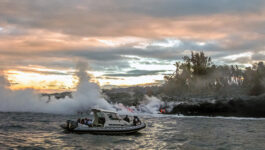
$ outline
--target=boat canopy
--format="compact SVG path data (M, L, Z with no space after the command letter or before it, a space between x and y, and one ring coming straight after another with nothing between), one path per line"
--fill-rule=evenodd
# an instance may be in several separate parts
M94 112L100 112L111 113L115 113L118 114L116 112L102 109L97 109L95 108L91 110Z
M122 120L121 118L116 112L112 111L105 110L101 109L92 109L93 114L94 112L94 116L93 125L96 126L105 126L109 124L113 123L113 121L118 121Z

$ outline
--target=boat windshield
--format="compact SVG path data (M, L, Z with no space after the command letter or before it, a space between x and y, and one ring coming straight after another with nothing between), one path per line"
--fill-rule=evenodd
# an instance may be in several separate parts
M108 115L109 119L114 120L120 120L119 116L117 114L113 113L109 113Z
M99 118L104 118L104 114L102 112L98 112L96 113Z

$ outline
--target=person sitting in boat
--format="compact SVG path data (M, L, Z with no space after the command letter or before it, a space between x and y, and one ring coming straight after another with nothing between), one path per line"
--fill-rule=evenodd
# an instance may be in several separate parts
M130 122L130 120L127 114L123 120L127 122Z
M91 119L88 119L87 121L87 125L90 127L92 127L92 125L93 123Z
M84 124L85 122L85 120L83 119L81 119L81 124Z
M88 119L86 117L84 120L84 124L87 125Z
M135 126L139 124L141 124L141 123L140 119L136 116L134 116L133 122L133 126L134 124Z
M81 119L79 117L77 120L78 123L81 123Z

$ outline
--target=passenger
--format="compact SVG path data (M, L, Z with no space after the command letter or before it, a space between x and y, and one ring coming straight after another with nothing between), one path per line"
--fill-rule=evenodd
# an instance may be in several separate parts
M140 119L136 116L134 116L133 122L133 126L134 124L135 126L139 124L141 124L141 123Z
M88 123L87 124L88 120L86 117L84 120L84 124L87 125Z
M84 119L81 119L81 124L84 124Z
M126 116L123 120L127 122L130 122L130 120L127 114Z
M79 123L81 123L81 119L79 117L77 121Z
M87 124L89 127L92 127L92 123L93 124L91 119L88 119Z

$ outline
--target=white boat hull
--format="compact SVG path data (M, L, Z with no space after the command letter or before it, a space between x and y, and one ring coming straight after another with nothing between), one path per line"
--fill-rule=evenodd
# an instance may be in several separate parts
M135 126L117 127L91 127L84 125L79 125L76 127L74 128L73 126L72 128L67 126L66 124L60 126L64 129L68 131L79 133L84 133L101 134L126 134L138 132L140 130L145 128L146 126L146 124L145 123L141 123L140 125Z

